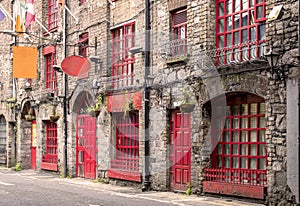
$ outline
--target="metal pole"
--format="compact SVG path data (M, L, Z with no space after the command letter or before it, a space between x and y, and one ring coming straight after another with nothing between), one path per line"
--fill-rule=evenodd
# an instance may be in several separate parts
M142 190L145 191L145 190L149 190L151 182L150 181L149 157L150 153L149 134L149 109L150 111L149 104L150 94L149 85L146 84L146 79L148 78L150 71L149 73L150 65L150 2L149 0L145 0L145 65L144 76L145 80L144 84L144 107L145 105L144 114L144 118L145 124L144 122L145 129L144 127L145 141L145 150L144 175L143 182L143 186Z
M300 73L299 75L300 67L299 63L300 59L300 0L298 0L298 204L300 201L300 167L300 90L300 83L299 85L300 77Z
M68 87L68 76L65 72L63 77L64 79L64 89L63 104L63 108L64 126L64 177L67 177L68 170L68 166L67 143L68 130L67 119L67 106L68 101L67 97ZM67 21L67 13L65 9L63 9L63 54L64 58L65 58L67 53L66 42ZM67 4L67 0L65 0L65 7Z

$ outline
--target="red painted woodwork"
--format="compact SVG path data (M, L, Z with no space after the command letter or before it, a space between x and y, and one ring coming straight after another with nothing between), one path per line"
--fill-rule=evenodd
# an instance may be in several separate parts
M118 179L128 180L131 181L140 182L142 181L141 174L140 172L130 171L121 170L113 169L109 169L108 172L108 177Z
M47 92L49 92L57 94L57 78L55 70L53 69L53 65L57 64L56 63L56 51L54 46L52 46L44 49L44 55L46 62L46 75L45 79Z
M47 123L46 121L46 149L45 153L42 157L41 169L49 170L58 171L58 158L57 139L57 124L53 122L48 121Z
M36 170L36 121L32 121L31 137L31 169Z
M184 10L177 11L172 14L172 40L170 46L170 52L172 56L178 56L183 55L187 53L187 38L186 40L187 32L187 9L182 9Z
M190 113L182 113L177 110L173 111L171 121L171 128L170 133L171 131L170 152L170 162L171 166L170 171L170 184L171 190L179 190L184 191L187 189L187 185L191 180L191 126Z
M110 96L107 97L107 103L108 111L111 112L123 112L125 107L126 101L128 101L128 99L132 99L134 108L138 109L136 110L141 110L142 108L142 92L136 92L134 93L122 94Z
M230 195L245 197L250 198L260 199L264 199L265 189L265 187L261 186L241 185L237 184L223 183L207 181L203 181L203 192L208 193L214 193Z
M77 116L77 123L76 146L76 170L77 176L91 179L95 179L96 177L96 155L97 151L96 138L96 118L88 115L81 115Z
M48 29L49 31L53 31L57 29L58 25L58 14L57 1L49 0L48 1Z

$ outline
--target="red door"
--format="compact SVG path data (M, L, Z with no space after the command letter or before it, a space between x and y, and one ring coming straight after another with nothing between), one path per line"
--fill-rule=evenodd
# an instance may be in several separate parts
M31 169L36 170L36 121L34 121L32 122L31 135Z
M95 179L96 177L96 122L96 118L88 116L89 115L81 115L77 117L77 135L76 164L76 168L77 176L91 179Z
M188 188L187 186L190 182L191 170L191 132L190 113L182 113L178 110L172 112L170 136L171 137L170 144L170 165L171 163L170 172L170 184L171 190L179 190L184 191Z

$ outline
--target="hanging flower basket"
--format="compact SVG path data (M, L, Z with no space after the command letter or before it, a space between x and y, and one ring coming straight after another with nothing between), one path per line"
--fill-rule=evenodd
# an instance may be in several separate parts
M50 121L53 122L59 121L57 120L61 117L58 115L51 115L50 117Z
M195 104L187 103L185 104L180 105L180 108L181 112L186 113L190 113L194 110L195 106Z
M89 115L92 117L96 117L99 116L100 112L100 110L91 110L93 111L89 111Z
M24 116L26 121L31 121L35 120L35 116L33 116L29 114L28 114Z

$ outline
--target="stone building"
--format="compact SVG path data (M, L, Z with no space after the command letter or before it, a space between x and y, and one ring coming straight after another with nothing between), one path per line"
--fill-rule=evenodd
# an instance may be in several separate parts
M0 87L2 94L0 124L0 161L10 167L18 163L24 168L40 170L55 171L65 176L83 177L93 179L99 178L114 184L124 184L162 191L185 191L190 188L193 193L238 196L260 200L269 205L291 205L299 203L299 146L298 139L299 133L298 40L298 4L295 0L287 1L244 0L190 1L185 0L135 1L131 0L99 1L66 1L59 5L57 0L35 2L36 20L28 30L28 36L12 36L3 31L13 29L13 22L7 18L1 22L5 27L1 32L1 73L7 77ZM38 74L36 79L12 79L12 54L8 53L15 45L24 46L28 44L38 48ZM11 13L10 1L2 0L1 4ZM279 57L269 62L268 57ZM154 78L150 86L146 81Z

